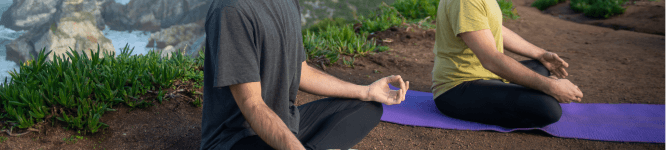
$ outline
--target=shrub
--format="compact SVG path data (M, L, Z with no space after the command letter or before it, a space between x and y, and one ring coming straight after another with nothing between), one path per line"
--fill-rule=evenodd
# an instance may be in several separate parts
M571 0L570 6L574 11L579 12L583 12L586 16L590 17L599 18L608 18L611 16L624 13L625 9L620 5L624 4L625 0Z
M563 2L566 0L537 0L533 2L531 6L534 7L538 8L539 10L543 10L547 9L547 8L557 4L561 2Z
M383 3L378 7L376 11L372 12L367 16L360 16L359 22L361 23L360 32L363 33L370 33L378 31L382 31L387 29L393 26L399 26L403 24L406 20L397 9L386 4L387 3Z
M502 12L504 20L505 19L518 19L519 17L512 2L511 1L501 0L497 0L498 3Z
M408 19L421 19L430 16L435 19L437 15L437 8L439 5L439 0L396 0L391 6L395 7L398 11Z
M363 56L377 49L377 43L373 40L366 40L368 33L356 34L350 25L345 25L341 27L330 25L324 28L320 28L318 35L308 30L304 33L303 40L303 45L309 60L318 57L323 57L330 61L328 63L336 63L341 55L346 55L353 56L358 55Z
M373 32L385 30L390 27L402 25L405 20L396 9L384 3L375 11L366 16L360 16L357 22L360 26L356 27L352 26L351 21L347 21L341 18L323 20L303 31L303 43L308 59L321 58L325 58L328 64L333 64L338 62L340 55L357 56L364 56L374 51L384 51L389 48L385 46L379 46L374 39L367 40L368 35Z

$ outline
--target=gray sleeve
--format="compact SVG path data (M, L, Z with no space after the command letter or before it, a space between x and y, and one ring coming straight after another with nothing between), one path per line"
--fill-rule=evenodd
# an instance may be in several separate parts
M222 9L218 19L211 19L219 22L215 23L219 25L218 32L215 36L218 36L218 42L213 44L218 44L217 60L212 60L216 63L215 68L215 80L214 87L223 87L231 85L252 82L256 82L260 81L260 76L259 61L260 53L255 44L255 31L250 20L241 13L238 9L231 7L227 7Z

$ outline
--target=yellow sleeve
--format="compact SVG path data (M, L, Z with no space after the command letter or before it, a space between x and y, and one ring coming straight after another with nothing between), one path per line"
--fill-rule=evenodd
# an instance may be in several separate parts
M457 37L461 33L473 31L477 31L485 29L490 29L486 8L486 4L484 0L453 0L450 5L448 11L449 21L454 32Z

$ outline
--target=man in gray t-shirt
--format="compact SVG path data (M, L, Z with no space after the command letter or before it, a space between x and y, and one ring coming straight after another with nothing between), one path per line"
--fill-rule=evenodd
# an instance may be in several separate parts
M410 82L404 82L400 76L391 76L383 78L368 86L355 85L338 79L311 67L305 63L306 55L303 48L298 0L224 0L212 2L205 21L206 41L204 72L204 102L202 124L202 138L201 149L306 149L350 148L362 140L378 123L382 113L382 103L389 105L402 103ZM294 103L298 90L322 96L333 97L319 100L296 107ZM392 82L400 84L401 90L390 90L387 85Z

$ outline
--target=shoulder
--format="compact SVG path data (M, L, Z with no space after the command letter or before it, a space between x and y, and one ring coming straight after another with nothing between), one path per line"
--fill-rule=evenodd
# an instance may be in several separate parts
M220 12L223 10L227 11L226 10L230 9L235 11L238 7L238 0L223 0L221 1L212 1L210 5L209 12Z
M211 5L209 9L209 16L211 12L222 13L235 13L246 14L244 13L249 11L248 10L254 9L250 7L254 6L253 1L243 0L222 0L220 1L216 0L211 2Z
M221 1L212 1L210 5L211 5L207 13L207 20L213 19L214 20L220 17L226 16L227 17L237 18L240 17L245 18L243 11L241 6L240 8L238 3L241 3L237 0L223 0Z

